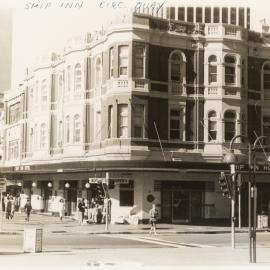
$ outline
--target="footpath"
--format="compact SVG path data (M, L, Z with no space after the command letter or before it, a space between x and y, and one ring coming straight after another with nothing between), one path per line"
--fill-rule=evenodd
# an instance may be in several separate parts
M16 213L15 217L11 220L2 219L2 229L0 234L23 234L25 228L42 228L44 233L91 234L149 234L149 224L141 224L137 225L125 224L109 224L107 231L105 224L86 224L80 225L77 220L67 217L65 217L61 222L58 217L41 214L32 214L29 223L26 223L24 213ZM223 226L191 225L167 224L161 223L163 224L157 224L157 230L158 234L186 234L190 233L207 234L230 233L232 229L228 226ZM236 232L240 233L244 233L248 232L248 228L236 228ZM270 228L257 229L262 232L270 231Z

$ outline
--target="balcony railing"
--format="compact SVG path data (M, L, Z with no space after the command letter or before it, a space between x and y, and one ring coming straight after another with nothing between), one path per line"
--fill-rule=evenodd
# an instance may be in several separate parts
M237 87L224 87L222 88L217 86L215 87L210 86L205 88L205 97L214 98L223 98L221 97L230 98L237 98L237 99L245 96L244 93L244 89Z
M241 27L232 25L222 24L206 24L206 30L205 32L207 37L220 38L236 39L239 40L243 39L244 35L243 29Z

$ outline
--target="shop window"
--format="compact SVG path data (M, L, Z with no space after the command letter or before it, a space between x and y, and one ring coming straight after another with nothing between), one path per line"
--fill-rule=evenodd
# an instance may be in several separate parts
M208 141L212 141L216 140L217 136L217 123L216 112L214 111L212 111L208 113Z
M235 57L227 55L226 57L225 55L225 83L228 84L235 84L236 82L236 61Z
M134 182L133 180L129 180L129 183L125 184L120 184L120 206L131 206L131 208L134 204Z
M222 23L226 23L227 25L228 21L228 8L222 8Z
M127 138L128 136L128 105L126 104L119 104L117 108L118 115L117 132L118 138Z
M197 7L196 10L196 22L198 23L202 23L202 8L201 7Z
M184 7L180 7L179 9L178 7L178 20L183 21L185 21L185 8Z
M145 134L144 135L145 119L145 106L142 104L135 104L133 107L133 136L136 138L144 138Z
M135 47L135 77L145 77L145 47L140 45L141 46L137 45Z
M128 74L128 46L126 45L121 45L123 46L119 46L119 62L118 60L119 66L119 76L122 77L120 76L126 77Z
M231 18L229 19L231 19L230 23L234 25L236 25L236 8L231 8L230 13Z
M224 115L225 133L225 141L230 141L236 134L236 113L233 111L226 111Z
M193 7L188 7L187 10L187 21L190 22L194 22L194 11Z
M264 65L263 70L263 82L264 94L264 98L266 99L270 99L270 63L268 63Z
M205 23L211 23L211 8L210 7L206 7L205 10Z
M82 73L81 66L79 63L75 65L74 74L74 91L76 92L81 91L82 87Z
M211 56L210 56L208 60L209 68L209 84L213 83L217 83L217 57L213 55Z
M217 7L214 8L213 21L215 23L219 23L220 21L220 9Z

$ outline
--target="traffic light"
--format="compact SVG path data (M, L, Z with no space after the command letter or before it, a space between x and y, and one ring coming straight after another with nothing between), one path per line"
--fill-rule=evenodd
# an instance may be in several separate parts
M231 198L231 189L229 180L226 176L224 172L221 172L221 174L219 178L219 183L221 190L223 196L229 198Z

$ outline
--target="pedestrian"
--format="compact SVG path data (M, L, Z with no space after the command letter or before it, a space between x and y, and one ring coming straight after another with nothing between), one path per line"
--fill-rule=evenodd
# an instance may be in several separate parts
M25 220L29 223L30 218L30 214L32 209L31 203L29 198L28 198L26 203L24 207L24 209L26 213L26 218Z
M59 204L59 215L60 221L62 221L65 211L65 203L63 199L60 199Z
M11 197L11 209L10 218L12 219L14 217L15 213L15 198Z
M78 214L79 224L82 225L83 225L84 215L85 210L85 206L84 199L80 200L79 199L78 208Z
M153 204L152 207L149 212L150 220L149 220L151 225L149 234L155 233L154 234L156 235L157 234L156 231L156 225L158 214L158 209L157 211L156 206L157 205Z
M12 217L11 218L12 203L10 197L7 198L6 207L6 219L11 219Z

